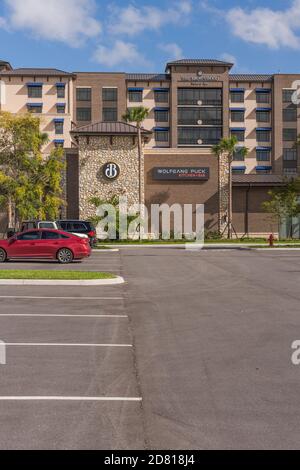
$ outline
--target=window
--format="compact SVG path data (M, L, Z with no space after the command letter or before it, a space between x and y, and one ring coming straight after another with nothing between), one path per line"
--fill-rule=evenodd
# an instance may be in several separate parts
M178 105L203 105L218 106L222 106L222 89L214 89L192 88L178 88Z
M71 230L83 232L86 232L88 230L85 224L80 222L73 222L69 224L71 228Z
M270 122L270 111L265 110L261 111L262 110L257 110L256 115L257 122Z
M297 149L289 148L291 149L283 149L283 160L286 161L297 161Z
M256 92L256 99L257 103L268 103L268 105L271 101L271 93L267 92Z
M155 110L155 121L158 122L168 122L169 120L169 111L167 110Z
M165 142L165 143L169 142L169 130L165 130L161 131L156 130L155 133L155 141L158 142Z
M91 101L91 88L77 88L76 91L77 101Z
M286 176L297 176L298 172L297 168L284 168L283 170L283 174Z
M62 121L54 121L55 129L55 134L60 135L58 134L63 134L64 132L64 122Z
M289 141L296 142L297 138L297 129L292 129L286 128L288 129L283 129L283 141Z
M57 85L57 98L63 98L64 100L65 96L65 85Z
M28 97L31 98L42 98L42 85L28 85Z
M213 145L218 143L222 137L222 128L202 128L178 127L178 145Z
M283 121L286 122L293 122L297 121L297 108L295 107L288 107L290 108L283 109Z
M231 91L230 96L231 102L234 103L244 103L245 97L244 91L235 92Z
M56 232L44 231L46 232L42 232L41 240L56 240L61 238L60 234Z
M103 88L102 91L102 99L103 101L116 102L118 101L118 89L116 88Z
M257 130L256 132L256 136L257 142L270 142L271 140L271 131L269 130Z
M65 104L57 104L57 113L60 114L64 114L65 112Z
M232 110L231 113L231 121L234 122L244 122L245 116L245 111L239 110Z
M54 140L55 149L56 148L63 148L64 146L64 140Z
M28 241L35 240L39 240L40 238L40 232L36 231L32 232L28 232L24 234L17 237L17 240Z
M117 108L103 108L103 121L106 122L116 122L118 118L117 113Z
M282 99L283 103L292 103L292 97L294 93L297 90L290 89L286 89L282 91Z
M231 130L231 136L235 136L237 138L238 142L244 142L245 140L245 130Z
M256 160L259 161L270 161L271 157L271 151L269 150L256 150Z
M128 96L129 102L139 102L139 103L143 101L143 90L129 90L128 92Z
M179 107L178 110L178 124L185 125L222 125L222 108L187 108Z
M156 90L154 93L154 98L156 103L168 103L169 101L169 93L168 89L167 91Z
M77 114L76 112L77 121L91 121L91 108L77 108Z
M30 113L37 114L41 114L43 110L43 105L41 104L37 105L33 105L29 104L28 106L28 110Z
M243 151L244 147L238 147L240 148L236 148L233 155L233 160L236 161L244 161L245 159L245 155L244 157Z

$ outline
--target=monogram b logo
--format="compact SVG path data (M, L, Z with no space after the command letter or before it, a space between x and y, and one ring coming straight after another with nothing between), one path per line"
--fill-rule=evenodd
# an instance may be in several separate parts
M107 163L103 166L103 173L105 177L106 178L110 180L114 180L118 178L120 174L120 170L119 166L115 163L111 162Z

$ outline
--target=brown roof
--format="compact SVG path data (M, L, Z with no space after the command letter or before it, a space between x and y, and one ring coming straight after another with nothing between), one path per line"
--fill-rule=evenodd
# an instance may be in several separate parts
M148 81L157 82L166 81L170 81L170 75L164 74L158 74L152 73L154 74L140 73L128 73L130 74L126 74L126 78L129 82L129 80L134 81Z
M237 186L242 185L249 185L249 184L253 185L270 186L283 184L283 178L277 175L259 174L236 174L232 176L233 180L233 184Z
M67 72L57 69L47 68L17 68L19 69L14 69L9 71L5 71L1 72L1 75L26 76L75 76L71 73Z
M230 81L237 81L235 82L243 81L250 82L248 81L263 82L272 82L273 80L273 75L268 74L230 74L229 77Z
M167 69L171 66L182 65L195 65L220 66L233 67L234 64L229 62L222 61L214 59L179 59L181 60L174 61L167 63L166 69Z
M137 135L138 130L136 126L126 123L122 122L98 122L83 126L78 127L70 132L74 135L116 135L120 134L123 135ZM153 132L143 129L142 130L142 134L150 134Z

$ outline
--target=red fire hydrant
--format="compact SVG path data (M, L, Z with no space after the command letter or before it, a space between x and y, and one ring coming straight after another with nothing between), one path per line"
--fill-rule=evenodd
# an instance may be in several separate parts
M273 234L270 234L269 239L268 237L269 245L271 248L274 248L274 244L275 238Z

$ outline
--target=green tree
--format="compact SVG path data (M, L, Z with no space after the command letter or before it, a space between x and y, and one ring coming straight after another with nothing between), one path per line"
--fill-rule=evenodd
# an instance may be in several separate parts
M229 176L228 189L228 209L227 216L228 238L232 239L233 230L232 217L232 163L234 159L235 152L237 151L238 143L236 136L232 136L228 138L223 138L218 144L213 146L212 150L213 154L218 158L219 167L221 157L225 156L228 167ZM238 149L240 155L244 158L248 154L248 150L245 146Z
M280 234L280 225L287 219L299 216L300 212L299 194L300 192L300 179L298 178L293 180L286 180L283 186L273 189L268 193L270 197L270 201L265 201L262 205L263 209L274 216L278 223L278 231ZM290 238L293 238L293 227L291 223L290 230Z
M63 166L63 149L54 149L48 158L44 159L41 152L41 148L48 140L47 134L40 132L40 119L31 114L15 115L3 111L0 115L0 200L2 207L6 207L9 227L16 227L21 219L50 217L57 214L62 203L61 194L61 182Z
M126 113L123 117L123 121L131 123L135 123L138 131L138 147L139 169L139 203L142 204L142 177L143 179L141 162L142 160L142 124L149 115L149 109L142 106L138 107L128 108Z

